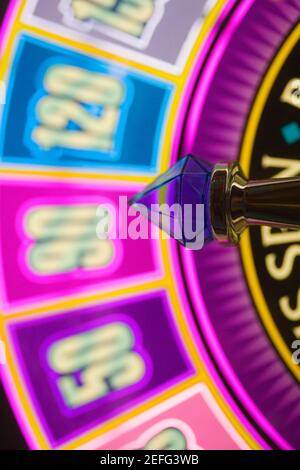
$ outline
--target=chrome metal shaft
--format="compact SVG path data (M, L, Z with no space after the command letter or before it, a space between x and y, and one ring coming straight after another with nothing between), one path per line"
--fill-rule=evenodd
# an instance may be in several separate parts
M210 197L210 208L211 220L214 237L220 241L225 241L236 244L245 228L250 225L263 225L283 228L300 229L300 178L273 179L267 180L246 180L238 163L231 164L219 164L215 166L212 175Z

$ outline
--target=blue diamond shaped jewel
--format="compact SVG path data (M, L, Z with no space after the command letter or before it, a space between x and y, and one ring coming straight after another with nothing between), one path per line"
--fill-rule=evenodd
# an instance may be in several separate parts
M198 250L206 243L212 240L237 244L244 229L250 225L265 225L276 227L300 229L300 178L293 178L251 181L247 181L242 172L238 163L212 165L192 155L188 155L180 160L129 202L134 205L152 222L158 226L170 236L189 249Z
M131 202L144 207L144 211L150 220L186 247L196 249L201 248L205 242L213 239L211 227L208 201L210 190L211 175L213 166L193 156L189 155L180 160L164 174L160 176L141 193L134 197Z

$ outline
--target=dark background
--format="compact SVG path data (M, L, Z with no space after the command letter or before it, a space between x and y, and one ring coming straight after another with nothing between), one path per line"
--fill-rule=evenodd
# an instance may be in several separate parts
M0 4L0 16L1 22L3 17L3 16L9 2L8 0L2 0Z
M19 429L18 425L12 412L3 389L1 382L0 383L0 450L27 449L27 446L23 437ZM0 0L0 24L2 23L3 19L9 0ZM1 62L1 56L0 59Z

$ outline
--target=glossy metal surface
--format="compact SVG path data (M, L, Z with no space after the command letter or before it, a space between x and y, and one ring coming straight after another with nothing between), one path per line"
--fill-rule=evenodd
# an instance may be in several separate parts
M300 178L294 178L263 180L246 180L238 164L219 164L215 166L212 175L210 202L211 220L213 232L215 239L236 244L239 240L242 232L248 225L263 225L283 228L300 229Z

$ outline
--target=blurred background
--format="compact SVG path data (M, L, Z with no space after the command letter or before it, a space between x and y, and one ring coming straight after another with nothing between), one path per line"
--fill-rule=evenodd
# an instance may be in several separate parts
M293 343L300 335L297 295L299 280L299 232L255 228L245 234L240 247L224 247L213 242L197 253L184 250L171 240L99 240L96 235L98 204L109 203L117 212L119 196L131 197L188 152L214 163L237 160L251 179L298 175L299 171L300 134L299 109L299 0L55 0L1 1L0 78L6 89L6 102L0 109L0 236L0 333L5 345L5 364L1 365L0 406L0 449L138 449L253 449L300 448L299 365L292 362Z

